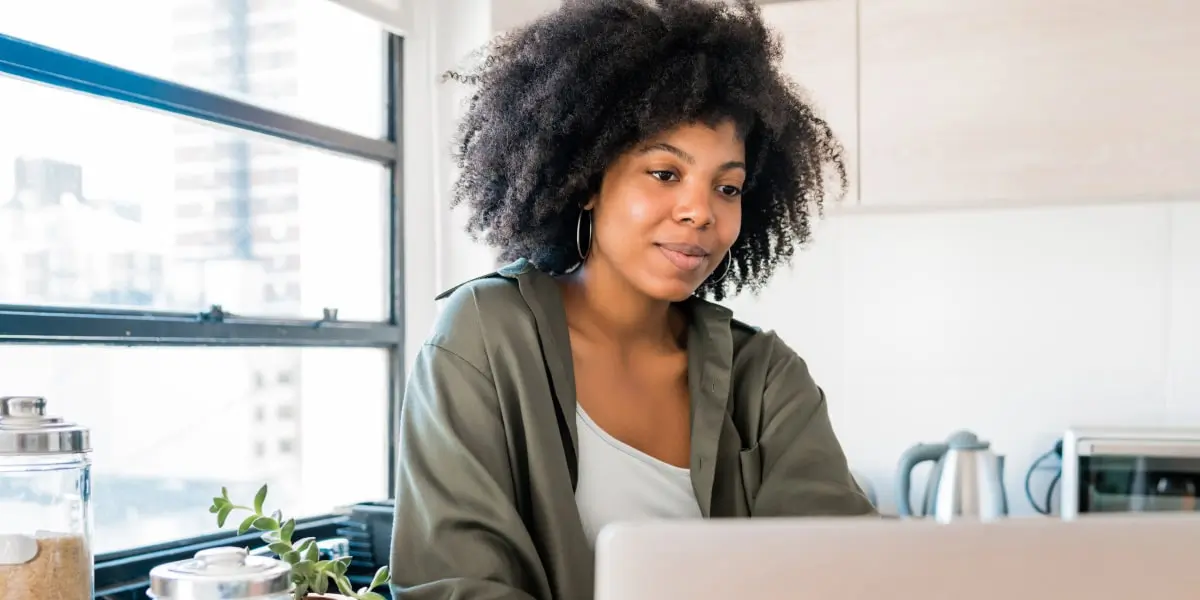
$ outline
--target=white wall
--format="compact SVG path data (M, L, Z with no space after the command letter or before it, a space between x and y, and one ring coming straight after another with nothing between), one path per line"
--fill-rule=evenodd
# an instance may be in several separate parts
M828 218L817 228L814 243L759 297L730 301L741 319L776 330L808 360L816 378L827 391L835 424L854 468L871 478L886 510L892 510L892 473L900 452L917 441L938 441L959 427L973 429L1008 457L1009 502L1015 513L1031 513L1022 485L1026 467L1071 424L1180 422L1200 420L1200 228L1200 204L1182 203L847 215ZM431 298L444 287L493 267L490 253L470 243L461 232L461 218L448 214L450 172L446 159L457 93L436 83L438 74L490 35L552 6L556 0L423 0L409 5L407 129L406 233L409 349L415 353L436 312ZM1034 491L1041 490L1047 479L1039 474Z
M464 211L449 211L450 189L454 173L450 158L455 122L467 90L452 82L442 82L441 74L461 64L468 54L486 44L495 35L558 5L558 0L411 0L403 3L402 30L405 37L405 164L405 229L406 343L410 363L423 341L436 314L433 298L446 288L495 267L492 251L475 243L463 232Z
M730 303L742 318L777 330L808 362L830 398L832 417L854 467L869 476L890 511L894 468L901 451L917 441L938 441L957 428L967 428L992 441L997 451L1008 455L1007 478L1010 504L1015 513L1032 513L1022 488L1025 469L1071 425L1180 423L1200 418L1200 317L1200 204L1180 203L838 216L824 222L791 271L781 275L760 298L741 298ZM1033 486L1039 500L1048 478L1039 473Z

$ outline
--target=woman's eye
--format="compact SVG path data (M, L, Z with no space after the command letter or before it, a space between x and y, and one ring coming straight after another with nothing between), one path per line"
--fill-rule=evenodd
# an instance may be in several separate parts
M677 176L674 172L670 171L663 171L651 171L649 172L651 176L661 181L666 182L676 180Z
M735 186L729 185L724 185L722 186L718 186L718 191L723 194L730 197L737 197L741 195L742 191L741 189Z

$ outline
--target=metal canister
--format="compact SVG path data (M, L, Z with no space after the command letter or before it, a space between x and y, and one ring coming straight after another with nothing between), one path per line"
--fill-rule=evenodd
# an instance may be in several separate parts
M290 600L292 596L291 567L286 563L271 557L250 555L245 548L219 547L197 552L193 558L156 566L151 572L148 596L157 600Z

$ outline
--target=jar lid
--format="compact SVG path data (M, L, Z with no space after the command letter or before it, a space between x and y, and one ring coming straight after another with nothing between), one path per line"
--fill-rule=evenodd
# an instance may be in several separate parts
M193 558L157 566L150 572L150 587L147 593L151 598L162 600L245 600L273 598L290 593L292 589L290 581L291 566L271 557L250 555L245 548L220 547L198 551Z
M89 432L86 428L46 415L46 402L44 398L38 397L17 396L13 397L0 397L0 455L62 454L87 452L91 450Z

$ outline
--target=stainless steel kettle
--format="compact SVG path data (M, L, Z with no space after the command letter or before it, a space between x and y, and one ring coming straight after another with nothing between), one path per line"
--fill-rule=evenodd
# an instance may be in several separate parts
M990 520L1003 517L1009 513L1003 479L1004 457L992 453L989 444L970 431L958 431L949 437L945 443L918 444L903 452L899 462L896 483L897 509L900 517L930 516L942 523L963 519ZM935 463L929 477L922 503L922 515L914 515L911 505L911 491L912 471L919 464L931 461Z

